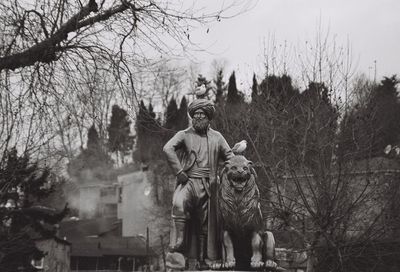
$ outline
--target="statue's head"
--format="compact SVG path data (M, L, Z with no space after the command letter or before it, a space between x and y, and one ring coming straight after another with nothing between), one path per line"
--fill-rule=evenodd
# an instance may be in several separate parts
M212 120L215 110L214 106L212 102L206 99L196 99L190 104L188 108L188 112L190 116L192 119L192 125L193 127L197 132L202 134L205 133L209 126L211 120Z

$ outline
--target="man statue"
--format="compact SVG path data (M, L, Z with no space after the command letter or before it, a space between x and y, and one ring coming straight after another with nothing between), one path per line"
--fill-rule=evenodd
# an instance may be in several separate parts
M220 259L219 234L217 223L217 170L219 162L229 160L233 155L231 149L222 135L209 127L215 111L214 105L208 99L196 99L188 106L188 112L192 120L192 126L175 134L165 145L163 149L168 161L176 176L177 184L173 197L172 217L173 225L171 236L170 252L183 253L186 257L198 259L201 269L209 268L205 260L215 261Z

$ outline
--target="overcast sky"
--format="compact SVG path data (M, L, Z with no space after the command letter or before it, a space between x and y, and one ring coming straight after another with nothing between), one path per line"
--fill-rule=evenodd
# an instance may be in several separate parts
M251 10L233 18L212 24L207 34L207 27L198 29L191 34L192 39L208 52L196 52L195 54L202 63L201 69L204 74L210 73L210 66L213 59L226 59L228 62L226 74L235 69L238 75L238 84L244 84L244 87L250 84L253 70L261 77L263 73L263 49L264 40L267 44L274 40L277 45L286 43L287 48L299 50L305 42L314 40L320 24L323 33L330 32L330 39L335 39L337 43L346 46L347 39L350 43L353 62L358 72L363 72L373 78L374 74L374 60L376 60L376 69L378 81L382 76L389 76L400 73L400 0L259 0ZM222 1L209 0L208 7L218 9Z

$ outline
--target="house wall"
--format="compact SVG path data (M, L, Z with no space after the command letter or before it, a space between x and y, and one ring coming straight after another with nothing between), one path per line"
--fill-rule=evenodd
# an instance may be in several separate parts
M122 201L120 204L120 215L122 219L122 235L126 237L129 236L141 235L146 236L146 227L151 227L151 214L154 207L153 201L151 197L151 193L152 187L145 172L136 172L120 177L119 179L122 190Z
M48 239L46 240L41 240L36 242L37 248L45 253L45 256L43 262L43 272L70 272L70 245L64 243L58 242L53 239Z
M98 186L92 185L94 186L88 186L80 187L79 190L80 194L79 197L79 217L82 219L86 219L93 218L97 215L99 211L100 195L100 187Z

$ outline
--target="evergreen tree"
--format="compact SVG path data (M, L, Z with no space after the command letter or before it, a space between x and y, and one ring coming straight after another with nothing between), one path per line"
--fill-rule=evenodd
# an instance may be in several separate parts
M165 117L165 122L164 127L169 130L175 131L177 129L178 121L178 107L175 99L173 98L172 97L167 107Z
M187 128L189 123L188 112L187 114L188 108L188 106L187 101L185 96L183 96L181 100L180 105L178 112L178 121L177 130L181 130Z
M50 171L47 167L43 168L36 163L32 162L27 154L19 156L15 148L8 151L0 163L0 217L2 221L0 225L0 271L6 272L25 271L37 271L31 265L32 259L40 259L45 254L35 247L35 240L42 238L51 238L55 235L56 231L55 225L65 216L68 211L66 206L63 212L57 213L55 210L36 205L40 200L48 196L53 192L53 188L50 182Z
M299 92L293 87L291 77L287 75L277 76L273 75L269 75L259 84L259 99L264 100L262 103L266 102L267 103L272 103L274 107L278 109L282 109L289 105L289 103L293 103L293 99L295 99Z
M133 138L131 134L130 128L131 122L128 115L126 111L117 105L113 105L112 110L111 120L108 129L108 133L109 137L108 141L108 145L111 152L115 152L117 155L117 158L119 154L123 164L123 159L125 154L131 150L133 146Z
M234 105L235 105L239 104L242 100L242 98L238 91L236 83L235 72L233 71L229 79L228 87L227 100L227 104Z
M384 148L388 145L397 145L400 141L400 124L398 121L400 114L400 102L396 88L398 81L395 75L390 78L386 77L377 85L373 88L369 97L365 105L358 105L348 112L341 123L341 137L339 147L339 154L347 153L347 157L351 156L357 158L368 158L378 156L382 156Z
M252 99L252 103L256 103L256 102L258 95L258 84L255 73L253 74L252 87L252 91L251 95Z
M101 148L101 144L100 140L99 135L94 124L89 128L88 132L87 149L94 150Z
M225 84L225 83L223 80L223 69L219 69L221 70L218 70L217 74L214 80L213 81L215 85L216 90L215 93L215 104L218 105L222 105L224 100Z
M138 112L137 117L136 123L137 139L137 152L135 155L134 153L135 159L142 161L140 162L148 163L149 161L161 158L162 144L162 135L163 135L161 126L159 120L156 119L156 115L153 110L153 106L150 102L148 110L142 101L141 101Z
M311 82L305 91L300 94L300 99L294 114L295 121L292 140L297 148L296 153L302 155L299 160L313 170L321 172L327 170L317 169L317 167L323 165L327 167L331 165L336 143L334 139L337 128L338 113L336 108L332 103L330 97L330 90L324 84Z
M86 180L92 178L85 175L89 172L91 172L95 178L102 179L108 179L107 171L113 168L113 162L111 158L106 151L100 139L97 131L94 124L89 128L88 133L87 148L82 150L80 154L69 162L68 167L68 171L69 175L76 178L81 182L89 182L93 180Z

